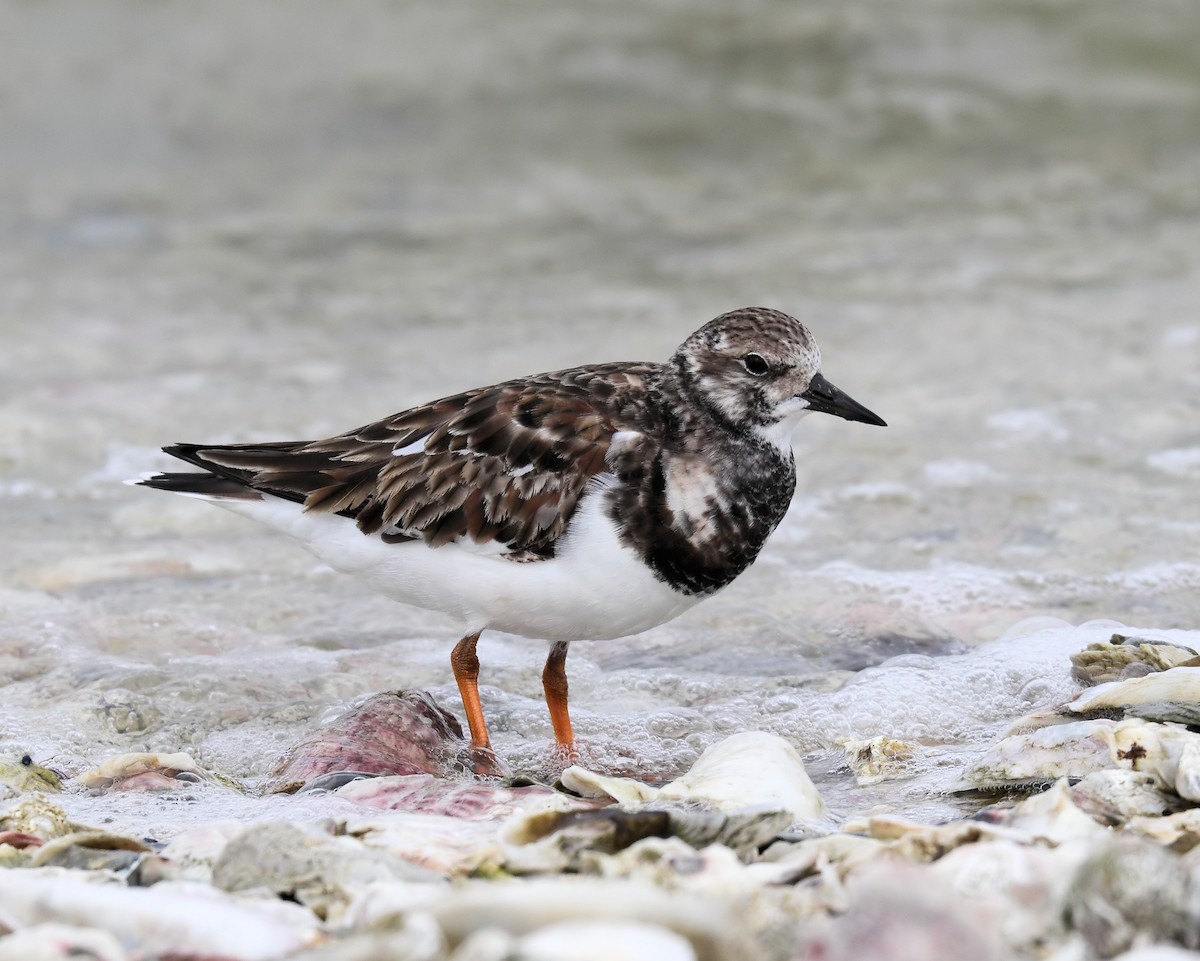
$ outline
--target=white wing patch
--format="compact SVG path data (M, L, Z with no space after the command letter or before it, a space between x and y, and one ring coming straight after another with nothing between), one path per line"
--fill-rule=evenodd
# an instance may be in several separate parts
M426 436L422 436L401 448L394 448L391 454L396 457L425 452L425 446Z

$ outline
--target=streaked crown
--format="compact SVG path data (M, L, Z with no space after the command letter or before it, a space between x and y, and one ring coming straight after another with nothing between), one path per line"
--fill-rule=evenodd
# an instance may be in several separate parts
M671 364L680 378L682 391L731 427L741 430L767 427L800 416L809 406L801 397L820 370L821 354L811 334L796 318L770 308L742 308L716 317L687 338L672 357Z

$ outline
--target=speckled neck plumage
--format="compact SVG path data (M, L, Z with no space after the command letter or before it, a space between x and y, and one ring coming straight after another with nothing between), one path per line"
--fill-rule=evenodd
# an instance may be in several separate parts
M654 373L642 398L642 409L629 419L638 423L646 441L610 450L609 465L619 482L606 492L608 512L620 531L622 541L638 553L656 576L684 594L709 595L728 585L754 561L768 537L785 515L796 485L794 458L745 428L738 428L696 396L676 365L664 365Z

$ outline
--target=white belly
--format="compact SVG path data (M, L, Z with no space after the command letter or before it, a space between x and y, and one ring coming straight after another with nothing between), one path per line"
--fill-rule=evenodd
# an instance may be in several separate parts
M433 549L418 541L388 545L376 536L364 536L350 519L330 513L304 513L297 504L271 497L260 500L212 500L221 506L263 522L294 537L333 568L352 575L380 593L405 603L458 616L470 631L490 628L529 637L557 641L613 638L637 633L672 619L703 598L679 594L651 573L632 550L621 544L614 527L602 512L603 492L599 489L581 499L574 519L553 560L517 563L495 554L453 543Z

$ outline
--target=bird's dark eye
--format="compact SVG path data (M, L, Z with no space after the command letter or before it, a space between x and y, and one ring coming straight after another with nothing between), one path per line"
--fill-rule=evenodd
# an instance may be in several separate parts
M32 759L30 755L26 754L20 759L20 763L24 766L32 766Z
M769 366L766 360L760 355L756 353L750 353L745 356L742 361L747 371L753 375L758 376L764 375L769 371Z

